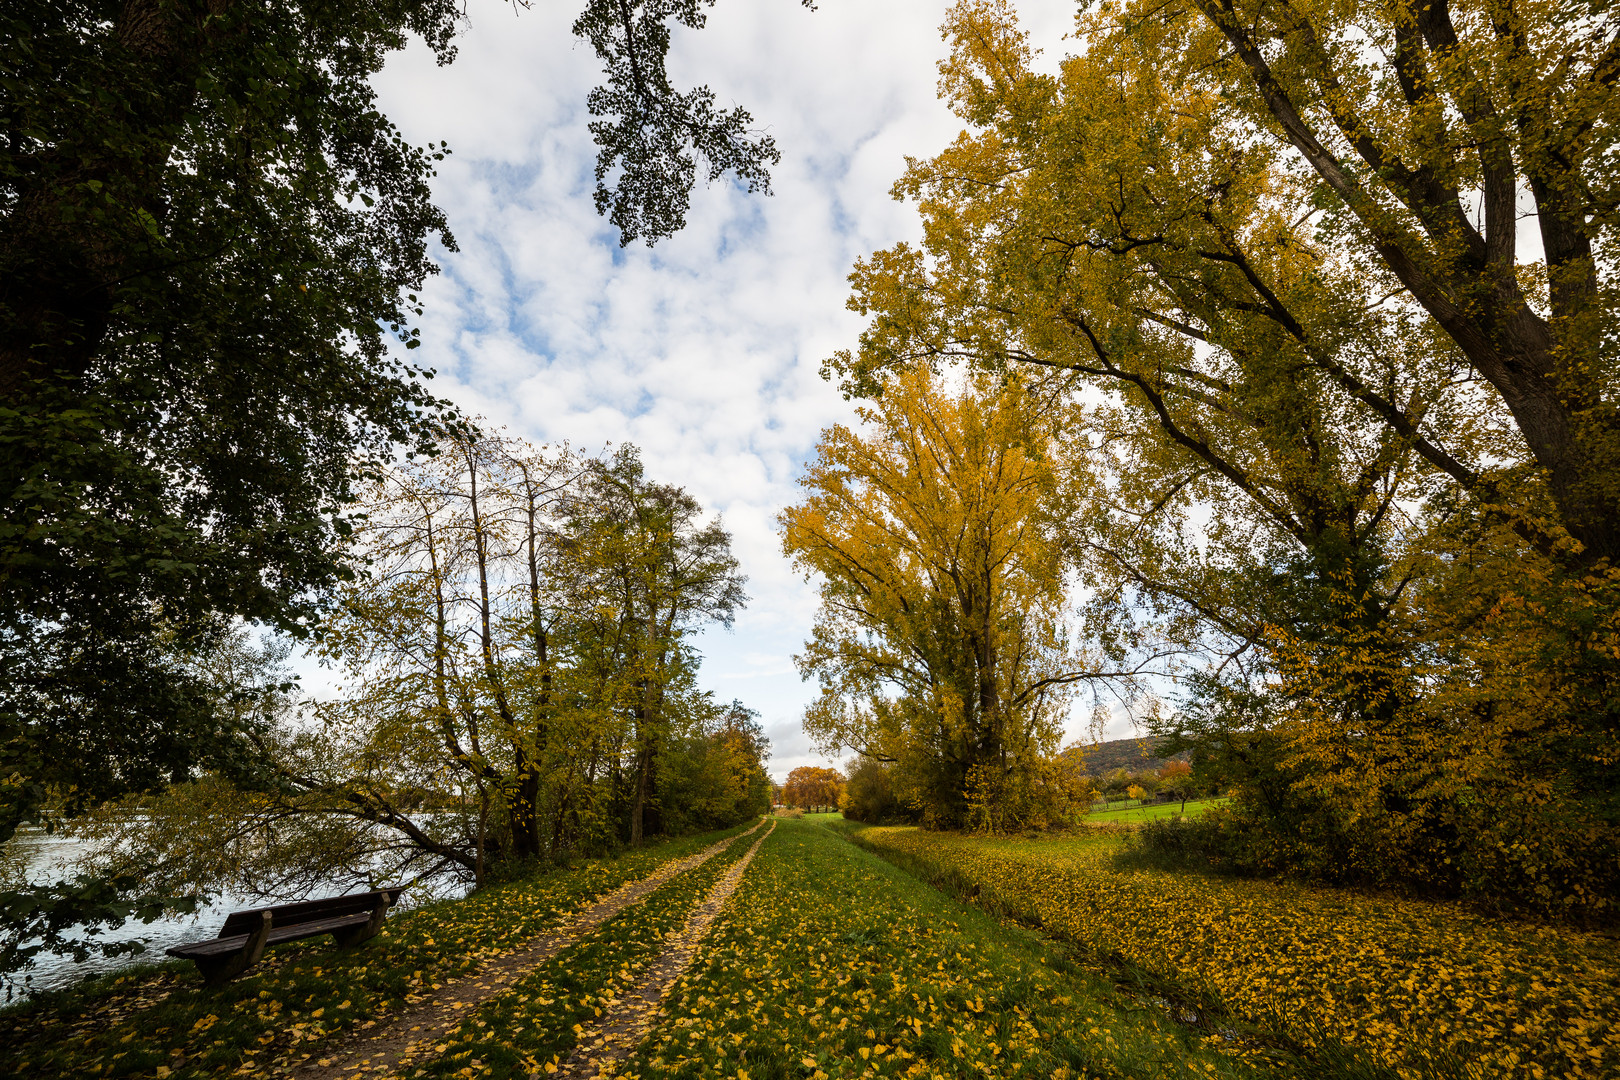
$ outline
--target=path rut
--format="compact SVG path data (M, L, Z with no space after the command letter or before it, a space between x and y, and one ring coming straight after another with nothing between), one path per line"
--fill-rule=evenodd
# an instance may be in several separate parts
M769 828L727 872L693 910L683 929L671 937L657 957L646 967L635 987L623 994L595 1025L582 1033L576 1050L552 1075L558 1078L612 1077L617 1062L641 1043L658 1019L663 998L692 963L700 945L725 904L740 883L744 873L760 847L776 827L773 819Z
M747 831L716 843L694 855L665 864L648 877L621 887L590 906L570 916L554 929L531 941L529 945L491 960L473 974L407 1000L407 1010L369 1029L352 1033L342 1044L314 1053L290 1072L298 1080L331 1080L338 1077L389 1076L438 1054L435 1045L482 1003L502 993L529 972L627 908L641 901L674 876L698 866L764 826L764 820Z

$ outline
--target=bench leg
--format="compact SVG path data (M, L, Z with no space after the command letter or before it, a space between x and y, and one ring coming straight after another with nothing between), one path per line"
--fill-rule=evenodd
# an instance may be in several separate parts
M367 923L357 927L334 932L334 939L340 948L352 947L373 937L379 932L383 925L389 905L386 897L379 897Z
M215 986L228 982L258 962L262 957L273 922L272 912L264 911L261 916L261 924L252 934L239 953L225 957L195 958L195 962L206 985Z

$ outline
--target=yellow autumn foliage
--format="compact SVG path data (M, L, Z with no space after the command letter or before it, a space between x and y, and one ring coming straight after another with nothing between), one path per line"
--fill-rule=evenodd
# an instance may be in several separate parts
M803 478L804 498L779 516L785 550L802 572L819 579L821 604L811 638L797 659L802 674L820 682L820 697L805 711L805 728L828 753L848 749L892 765L895 792L928 821L996 829L1023 822L1044 823L1070 813L1072 801L1044 765L1056 750L1070 684L1081 676L1067 637L1061 552L1049 524L1053 476L1048 450L1065 412L1042 387L978 378L953 386L949 376L920 363L903 369L879 401L857 410L861 426L825 429Z
M1176 679L1176 711L1157 732L1233 768L1206 780L1238 789L1226 865L1380 886L1399 883L1575 922L1613 921L1620 888L1620 575L1620 418L1615 309L1616 190L1611 180L1619 45L1581 3L1550 0L1497 19L1478 2L1430 5L1110 0L1080 12L1072 55L1045 67L1006 0L960 0L946 17L941 93L967 128L935 156L912 160L894 192L917 202L923 236L857 263L850 306L870 319L858 346L828 361L849 394L888 397L918 365L964 362L978 373L1066 372L1072 410L1053 450L1069 566L1085 587L1084 631L1109 652ZM1544 253L1517 250L1517 195L1528 182Z
M1610 937L1568 929L1496 921L1456 905L1262 881L1114 869L1118 840L1104 836L1034 841L978 838L880 826L859 833L861 844L937 873L947 871L989 905L1099 956L1115 955L1190 988L1211 988L1234 1013L1257 1023L1274 1024L1308 1045L1324 1036L1367 1049L1406 1079L1417 1080L1449 1056L1473 1069L1472 1075L1530 1080L1599 1080L1620 1071L1620 949Z
M1106 984L1077 973L1028 936L954 902L840 839L827 828L807 822L781 822L756 859L692 967L662 1003L662 1017L645 1042L610 1074L628 1080L730 1076L874 1077L1036 1077L1061 1079L1148 1076L1247 1078L1265 1075L1212 1047L1189 1047L1173 1019L1155 1011L1124 1007Z

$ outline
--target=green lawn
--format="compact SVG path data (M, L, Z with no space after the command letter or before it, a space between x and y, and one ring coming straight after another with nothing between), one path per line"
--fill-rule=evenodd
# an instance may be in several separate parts
M1266 1075L1204 1043L1201 1034L1118 989L1113 979L1088 972L1036 933L1008 924L946 895L840 837L855 825L828 814L778 822L693 965L666 1000L662 1020L615 1075L640 1080L829 1080L841 1077L927 1077L936 1080L994 1077L1142 1080L1228 1080Z
M1186 802L1184 811L1180 803L1156 803L1144 805L1136 803L1125 804L1116 809L1094 810L1086 817L1087 822L1117 823L1136 823L1179 815L1194 817L1202 813L1206 808L1224 803L1223 797Z

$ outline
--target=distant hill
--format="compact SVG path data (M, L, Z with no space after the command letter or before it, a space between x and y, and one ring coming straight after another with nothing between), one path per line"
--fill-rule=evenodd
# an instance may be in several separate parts
M1079 748L1079 752L1083 754L1086 774L1095 777L1101 776L1120 768L1136 773L1145 769L1159 770L1170 760L1189 760L1190 754L1185 751L1167 758L1159 757L1155 751L1166 740L1149 736L1141 738L1112 740Z

